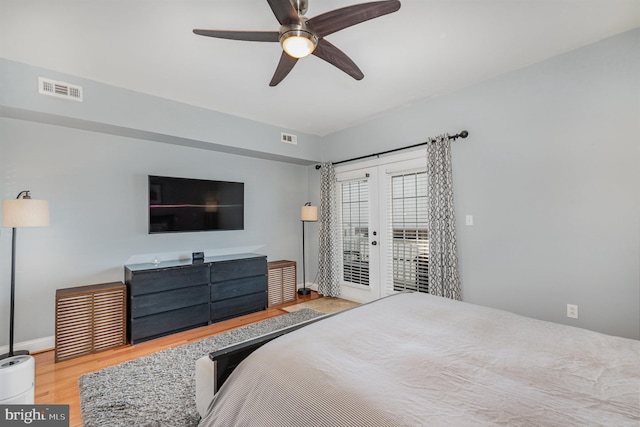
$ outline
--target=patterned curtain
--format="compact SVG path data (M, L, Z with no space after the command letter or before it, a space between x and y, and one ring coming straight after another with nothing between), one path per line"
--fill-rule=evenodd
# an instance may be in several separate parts
M321 184L319 218L318 228L319 236L319 256L318 279L318 293L325 296L336 297L340 296L339 274L340 274L338 210L336 196L336 177L334 167L330 162L326 162L321 165Z
M452 179L451 142L448 135L442 135L428 141L427 148L428 202L429 258L428 277L429 293L457 300L461 300L461 289L458 268L453 192Z

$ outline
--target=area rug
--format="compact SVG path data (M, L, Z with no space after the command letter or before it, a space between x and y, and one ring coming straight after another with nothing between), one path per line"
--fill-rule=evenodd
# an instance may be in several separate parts
M338 312L360 305L360 303L335 297L324 297L293 305L285 307L282 309L291 313L302 309L307 308L329 314Z
M307 308L295 312L272 318L192 343L162 351L95 372L83 375L79 379L79 389L83 426L88 427L121 426L197 426L200 419L195 405L195 361L211 352L230 345L320 316L325 314Z

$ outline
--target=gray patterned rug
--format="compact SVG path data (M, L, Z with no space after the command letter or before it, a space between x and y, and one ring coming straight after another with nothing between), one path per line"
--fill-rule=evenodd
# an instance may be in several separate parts
M306 308L301 310L269 319L196 342L165 350L92 373L86 374L79 378L79 389L83 426L88 427L135 426L196 426L200 420L195 403L195 363L197 359L217 349L320 316L325 314Z

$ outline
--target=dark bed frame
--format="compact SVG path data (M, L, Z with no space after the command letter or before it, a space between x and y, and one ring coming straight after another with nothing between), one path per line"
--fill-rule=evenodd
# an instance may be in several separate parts
M216 393L232 372L245 358L258 348L274 339L291 332L318 321L324 319L373 303L378 300L375 300L334 313L321 316L284 328L252 339L228 346L216 351L209 353L209 357L213 362L215 367L214 390L214 394ZM402 291L395 294L386 296L379 299L389 298L395 295L403 293L412 293L412 291Z
M214 393L216 393L232 372L242 361L254 351L263 345L281 336L323 319L333 316L338 313L334 313L317 317L291 326L232 345L228 346L216 351L209 353L209 357L213 362L215 366Z

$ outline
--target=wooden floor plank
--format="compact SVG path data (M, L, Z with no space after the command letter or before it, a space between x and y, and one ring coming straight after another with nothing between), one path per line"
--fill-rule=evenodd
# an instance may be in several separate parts
M296 301L272 307L260 312L247 315L210 325L182 332L131 346L124 346L55 363L55 352L51 350L33 354L36 364L35 371L35 404L70 404L70 427L82 427L80 407L78 380L81 375L92 372L130 360L149 355L162 350L190 343L254 323L288 313L282 308L320 298L315 291L311 295L299 296Z

